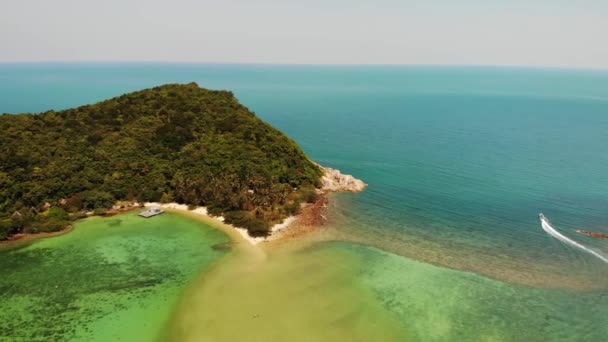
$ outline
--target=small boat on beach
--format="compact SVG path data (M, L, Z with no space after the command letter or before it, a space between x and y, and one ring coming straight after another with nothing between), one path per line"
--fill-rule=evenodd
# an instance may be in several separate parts
M164 213L164 212L165 211L160 208L156 207L154 208L150 208L143 211L138 214L140 216L146 218L148 218Z

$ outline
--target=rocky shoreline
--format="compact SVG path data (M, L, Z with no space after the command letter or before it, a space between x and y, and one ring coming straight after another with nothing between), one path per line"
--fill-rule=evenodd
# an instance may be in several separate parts
M364 182L356 178L351 175L346 174L342 174L339 170L321 166L322 165L317 164L324 173L322 177L322 186L321 191L326 192L352 192L354 193L361 192L369 185Z
M271 235L267 237L253 237L249 236L246 229L225 224L221 216L218 217L210 216L205 207L188 208L187 205L175 203L144 203L144 207L158 207L188 212L208 217L231 228L235 231L245 240L254 245L259 243L292 238L306 234L315 230L323 226L327 223L327 212L329 204L329 194L337 192L349 192L356 193L362 191L369 185L351 175L343 174L338 170L322 166L317 164L324 173L322 177L322 185L318 192L317 199L312 203L303 205L299 214L287 218L281 223L275 225L271 230Z
M593 237L598 238L608 239L608 234L604 233L596 232L592 232L580 229L577 229L576 231L577 233Z
M349 192L356 193L364 191L368 184L348 174L343 174L338 170L316 164L324 173L322 177L322 185L318 192L318 197L314 202L302 206L300 213L295 218L295 220L284 229L270 236L268 240L279 240L295 238L312 232L326 225L328 220L328 211L330 203L329 197L331 193L342 192Z

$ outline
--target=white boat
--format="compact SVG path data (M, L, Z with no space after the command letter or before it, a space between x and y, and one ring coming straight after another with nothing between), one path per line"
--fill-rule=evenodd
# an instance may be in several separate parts
M570 245L580 249L594 256L607 263L608 263L608 257L599 252L584 245L578 242L573 240L559 232L554 228L544 214L540 213L539 217L541 224L542 229L550 235L557 239Z
M543 213L539 213L539 219L542 221L540 222L545 221L549 222L548 221L548 220L544 215Z
M140 216L146 218L152 217L161 214L165 211L160 208L156 207L154 208L150 208L143 211L138 214Z

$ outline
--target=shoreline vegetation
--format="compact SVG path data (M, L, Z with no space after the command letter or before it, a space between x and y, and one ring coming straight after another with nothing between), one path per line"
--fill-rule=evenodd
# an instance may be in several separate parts
M206 222L226 233L234 240L246 242L253 245L263 242L267 242L283 238L300 236L325 224L326 217L324 212L329 203L328 194L334 192L361 192L368 186L364 182L349 175L342 174L339 170L324 167L317 164L324 172L322 179L323 183L321 188L317 190L318 195L313 203L302 204L299 213L289 217L271 227L269 235L262 237L250 236L246 228L233 225L226 222L224 217L211 215L206 207L181 204L174 202L170 203L148 202L144 203L121 201L117 202L109 210L102 212L83 212L82 218L93 216L109 217L123 213L148 207L158 207L181 214L194 215L199 218L204 218ZM5 240L0 241L0 246L10 247L22 243L29 242L39 239L63 235L69 233L74 229L71 223L59 231L51 232L24 233L16 234ZM296 226L300 229L287 229Z
M351 192L355 193L363 191L367 186L367 184L351 175L342 174L339 170L324 167L317 164L324 172L322 179L323 183L322 187L317 191L318 195L313 203L303 203L297 214L286 218L283 221L272 226L268 235L263 237L255 236L251 236L246 228L240 227L227 223L224 217L211 215L206 207L200 206L191 206L174 202L170 203L146 202L141 207L157 207L183 213L187 213L206 218L220 224L224 227L228 227L233 232L237 232L240 237L238 240L245 241L252 245L256 245L262 242L267 242L287 237L293 237L301 235L311 231L325 223L326 217L323 210L329 205L328 194L334 192ZM291 228L297 225L300 229L294 232ZM227 229L222 229L225 233ZM235 234L230 234L232 238Z
M319 194L328 191L362 191L366 183L314 163L293 140L260 119L240 103L231 92L207 90L192 83L165 85L127 94L91 105L56 112L50 111L38 114L0 114L0 149L0 241L17 234L61 231L73 221L89 216L119 213L121 208L112 208L118 200L130 203L181 203L191 207L205 207L209 215L223 218L226 223L245 228L250 236L260 238L268 237L278 224L295 215L308 203L315 203Z
M29 233L21 233L10 236L9 238L4 240L0 240L0 251L8 250L21 247L38 240L60 236L70 233L74 230L74 226L71 224L66 226L62 229L58 231L51 232Z

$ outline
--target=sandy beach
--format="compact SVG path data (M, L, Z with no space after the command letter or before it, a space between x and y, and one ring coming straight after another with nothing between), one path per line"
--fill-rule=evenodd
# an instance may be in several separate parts
M227 233L230 237L234 238L238 241L245 241L252 245L256 245L262 242L270 241L274 239L272 235L268 237L251 237L245 228L240 228L224 222L224 218L220 216L215 217L208 214L207 208L200 206L190 210L187 205L173 202L171 203L146 202L143 207L159 207L161 208L179 212L193 214L203 218L222 230ZM274 225L271 229L272 234L277 232L287 228L296 221L296 216L290 216L281 223Z
M224 218L220 216L215 217L210 215L206 207L200 206L190 210L188 205L173 202L171 203L148 202L144 203L144 207L159 207L165 209L194 214L215 223L218 227L227 232L230 236L234 236L233 232L237 232L241 239L253 245L256 245L262 242L267 242L279 239L285 237L300 235L312 229L299 230L290 234L285 229L296 225L310 228L310 227L323 225L325 220L324 210L328 204L327 194L333 192L362 192L367 186L367 184L351 175L343 174L338 170L325 167L317 164L324 172L322 179L323 186L319 190L319 195L316 201L310 204L304 205L301 212L296 216L290 216L284 219L283 222L276 224L272 227L270 236L266 237L252 237L248 234L247 229L233 226L224 222Z

